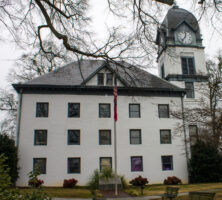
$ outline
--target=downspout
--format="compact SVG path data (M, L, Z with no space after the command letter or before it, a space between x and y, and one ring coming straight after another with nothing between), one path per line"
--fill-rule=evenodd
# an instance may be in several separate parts
M189 156L187 143L186 128L185 120L184 111L184 93L181 97L181 104L182 112L183 126L184 132L185 148L186 157L187 165L188 181L188 183L190 183L190 179L189 168Z
M21 119L21 115L22 101L22 91L21 89L18 93L19 100L18 101L17 117L17 121L16 134L16 147L20 146L19 145L20 128Z

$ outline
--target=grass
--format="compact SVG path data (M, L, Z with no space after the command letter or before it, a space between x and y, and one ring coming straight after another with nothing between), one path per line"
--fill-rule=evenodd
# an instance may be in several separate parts
M214 189L218 189L218 188L222 190L222 183L205 183L201 184L187 184L175 186L180 188L179 193L195 191L202 191ZM144 194L145 196L150 195L154 195L163 194L165 191L166 185L147 185L144 190ZM135 190L140 192L140 188L138 187L134 187L132 186L125 190L125 192L130 193L131 193L131 191Z
M69 198L92 198L90 190L85 187L77 187L72 189L66 188L57 188L43 187L42 190L50 196L52 197ZM207 183L203 184L191 184L177 185L179 186L176 186L180 188L179 193L195 191L201 191L217 189L221 189L221 191L216 192L216 196L215 200L222 200L222 187L222 183ZM165 191L166 185L147 185L144 190L144 194L145 196L150 195L154 195L163 194ZM125 189L125 192L130 193L133 191L139 192L140 194L140 189L139 187L129 186L129 188ZM30 193L34 190L30 188L19 188L20 193L22 194L26 193ZM181 196L177 199L184 200L189 200L188 196Z

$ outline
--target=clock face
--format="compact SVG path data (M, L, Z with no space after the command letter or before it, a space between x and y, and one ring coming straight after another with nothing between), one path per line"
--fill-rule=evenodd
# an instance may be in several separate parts
M184 31L182 31L178 33L177 36L177 37L180 43L181 42L183 44L191 44L192 42L192 36L190 32Z

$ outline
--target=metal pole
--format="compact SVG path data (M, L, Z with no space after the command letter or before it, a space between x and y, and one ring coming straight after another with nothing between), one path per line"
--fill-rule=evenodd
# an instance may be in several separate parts
M117 181L118 183L117 170L117 147L116 132L116 122L114 118L114 153L115 167L115 196L119 195L118 194L118 184Z

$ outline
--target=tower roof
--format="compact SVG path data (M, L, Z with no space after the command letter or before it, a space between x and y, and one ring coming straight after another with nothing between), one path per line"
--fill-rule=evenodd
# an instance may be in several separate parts
M196 18L193 14L186 10L178 7L179 6L173 6L168 12L162 23L161 27L162 31L166 32L166 36L169 37L173 37L174 31L183 23L185 23L195 32L196 36L197 39L201 39L200 30L198 22Z

